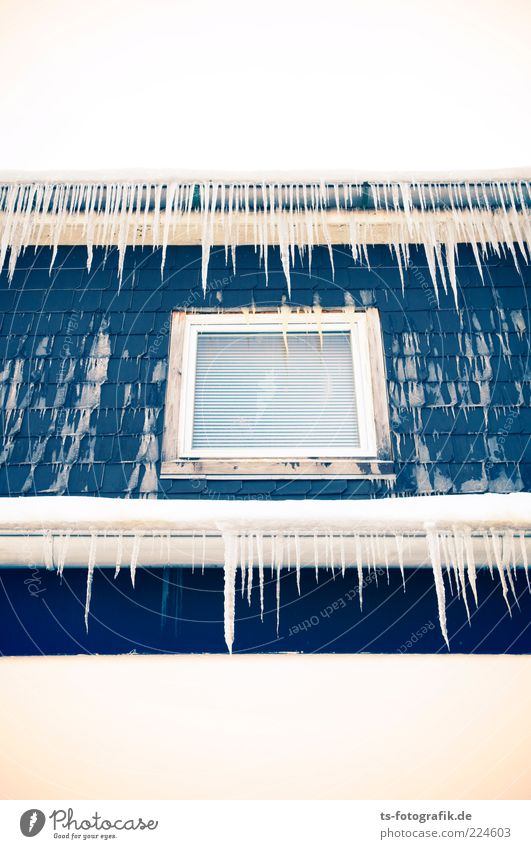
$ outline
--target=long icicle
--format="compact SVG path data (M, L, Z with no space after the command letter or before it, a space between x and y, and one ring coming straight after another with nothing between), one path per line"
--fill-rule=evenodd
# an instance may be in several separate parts
M385 212L386 242L394 252L402 279L410 261L410 244L423 245L435 294L441 281L446 291L449 286L457 303L456 246L460 243L471 244L479 275L483 275L482 259L490 252L498 256L507 250L517 268L529 262L531 237L528 209L531 199L530 183L526 180L444 182L437 186L427 181L372 183L368 194L365 182L346 183L315 181L305 185L247 182L227 184L215 180L193 183L174 180L164 183L117 182L110 184L54 182L10 183L0 187L0 272L9 251L8 276L13 277L19 255L29 246L42 243L44 232L49 233L52 266L60 243L72 226L87 249L87 266L90 270L93 248L118 245L118 279L122 280L127 244L135 244L139 235L142 246L150 239L154 248L161 247L161 273L164 268L168 246L179 224L188 232L193 223L195 238L202 246L201 278L206 292L210 252L222 227L225 245L230 245L234 265L236 245L247 244L251 233L267 274L268 246L278 244L288 293L297 244L299 254L307 253L310 265L314 245L327 245L333 272L332 242L327 214L344 213L354 262L368 261L367 247L375 242L374 227L361 200L366 199L372 212Z
M446 617L446 606L444 580L441 564L440 544L438 534L431 530L427 530L427 538L428 548L432 566L437 597L440 628L448 648L450 648L447 630Z
M93 532L90 539L88 559L87 570L86 598L85 603L84 619L86 631L88 634L88 621L91 601L93 577L96 559L97 535Z
M239 542L237 535L231 533L223 534L224 549L225 553L224 568L224 635L226 644L231 654L234 640L235 608L236 582L237 561Z

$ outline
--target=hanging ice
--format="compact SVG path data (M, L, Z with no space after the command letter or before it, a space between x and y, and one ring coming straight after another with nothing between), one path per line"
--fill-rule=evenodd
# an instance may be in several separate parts
M257 555L259 567L260 606L262 620L264 608L263 550L265 541L271 547L271 564L275 579L277 636L279 631L281 571L288 566L284 561L284 551L289 550L291 538L295 540L297 586L300 590L301 544L306 543L312 565L317 570L339 568L343 576L350 574L346 563L345 542L350 540L352 545L352 558L349 564L356 569L360 610L363 606L364 566L376 580L379 565L388 565L390 542L394 545L405 591L404 568L405 543L403 533L322 533L310 535L294 530L271 535L255 532L224 534L225 556L225 635L228 648L231 653L235 632L235 591L237 570L241 570L243 587L244 576L251 571L253 538L257 539ZM424 529L425 556L433 571L440 628L446 644L450 648L446 619L446 596L443 569L443 563L448 573L450 568L454 568L459 594L463 601L469 622L471 617L467 594L469 587L477 606L477 565L474 550L474 539L485 541L485 534L474 534L473 529L468 527L438 530L429 522ZM502 534L493 530L490 536L499 573L502 592L510 612L509 587L516 605L518 601L511 570L522 565L527 575L528 566L523 531L506 531ZM324 541L325 557L320 556L319 540ZM248 600L252 589L248 583ZM521 544L518 550L516 540Z
M509 251L517 268L530 259L531 231L528 210L531 200L529 180L512 178L496 180L404 180L283 182L243 181L228 184L220 181L114 182L14 182L0 185L0 271L9 251L8 270L12 278L19 255L32 245L47 243L52 247L52 266L60 244L84 244L87 249L87 266L90 271L94 247L118 247L118 275L122 278L127 245L150 245L161 250L161 272L165 264L167 249L180 226L190 243L202 245L202 282L206 291L210 250L214 244L230 245L234 269L237 245L254 244L268 274L268 246L278 245L289 292L290 273L297 256L308 254L310 271L313 246L327 245L333 270L332 228L338 226L342 244L349 243L354 262L368 261L367 246L380 242L388 244L395 255L404 286L404 271L410 264L410 245L423 245L436 296L440 283L457 297L455 258L458 243L470 243L481 276L483 260L490 252L498 256Z
M293 578L300 593L302 571L340 570L346 581L357 585L352 597L359 594L359 604L367 604L363 594L384 566L407 568L432 565L441 632L446 642L452 643L446 620L446 585L462 599L473 628L474 604L481 603L480 572L488 570L498 583L510 614L530 585L518 581L523 569L528 579L531 532L531 492L506 495L497 494L324 501L228 502L114 499L68 496L58 501L56 496L0 499L3 530L14 532L4 537L3 556L12 565L18 562L21 533L40 545L40 554L33 562L60 572L75 562L78 538L88 538L85 624L88 628L94 567L119 569L122 562L129 562L132 582L139 561L152 565L187 565L192 561L183 559L183 539L202 538L201 562L225 563L224 619L226 644L231 651L234 642L236 605L259 600L260 616L264 616L264 565L272 565L278 626L282 625L281 606L282 574L295 567ZM244 602L235 599L238 568L243 580ZM194 562L199 552L190 545L188 556ZM213 559L216 543L225 549ZM253 581L253 568L258 570L258 582ZM27 566L26 553L21 562Z
M90 537L87 571L87 575L86 596L84 618L86 631L88 632L88 619L90 610L93 576L96 558L97 535L93 532Z

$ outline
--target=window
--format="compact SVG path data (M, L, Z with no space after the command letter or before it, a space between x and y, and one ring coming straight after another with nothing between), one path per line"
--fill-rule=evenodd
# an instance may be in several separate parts
M358 312L338 310L316 314L292 313L286 317L277 313L173 314L170 352L162 474L171 477L287 477L388 476L392 474L383 354L377 310Z

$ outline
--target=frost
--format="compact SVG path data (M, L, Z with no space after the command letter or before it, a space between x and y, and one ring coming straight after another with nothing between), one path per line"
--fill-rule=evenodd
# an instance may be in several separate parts
M380 241L389 245L396 258L403 286L406 279L404 272L410 264L410 245L423 245L437 300L439 285L452 291L457 302L456 253L459 243L470 244L481 277L483 260L491 253L498 257L509 252L516 266L529 260L531 237L528 212L530 181L515 178L470 178L346 181L320 179L307 182L190 180L146 181L10 182L0 186L0 271L9 253L8 272L12 278L19 255L30 245L42 244L46 231L52 251L52 267L60 244L65 241L69 228L75 230L76 240L87 246L87 266L90 271L94 247L118 247L118 275L122 280L127 245L161 248L161 273L165 264L167 249L179 227L187 233L188 242L202 245L201 276L206 291L210 251L214 244L224 244L227 260L230 253L235 271L237 245L254 244L268 274L268 248L279 245L281 262L289 292L291 271L297 258L307 255L310 269L314 245L327 245L333 274L332 227L340 225L343 242L349 243L354 262L368 262L368 246L375 243L375 219L386 230ZM523 326L518 316L514 319L519 333Z
M157 361L153 370L152 379L153 382L161 382L166 379L166 361L162 359Z

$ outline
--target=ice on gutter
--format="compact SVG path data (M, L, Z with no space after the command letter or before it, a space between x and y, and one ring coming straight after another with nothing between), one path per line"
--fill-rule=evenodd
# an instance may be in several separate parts
M490 254L511 256L517 268L529 260L531 183L525 178L452 179L426 180L422 178L331 180L324 176L309 182L295 178L274 180L174 179L163 181L140 180L16 181L0 185L0 270L8 257L9 276L14 274L18 257L30 246L47 242L52 248L52 263L69 227L79 228L79 241L87 247L87 266L90 270L94 247L118 246L118 272L121 280L127 246L149 244L161 249L161 269L163 273L167 248L181 230L180 242L193 229L199 229L202 248L202 283L206 290L209 258L212 245L219 242L219 233L236 270L236 247L251 243L258 251L267 275L269 246L278 245L288 289L296 257L308 255L311 270L312 249L318 244L327 245L332 259L332 222L340 228L342 244L349 244L354 261L369 263L368 247L375 242L374 225L377 216L385 218L386 242L394 253L404 283L410 260L410 245L423 245L435 293L440 285L452 289L457 302L456 255L458 244L471 244L480 274L483 260Z
M445 605L447 587L456 587L470 616L471 605L478 603L476 580L477 568L496 569L509 611L516 596L516 569L522 566L528 579L529 541L531 534L531 493L396 498L352 501L233 501L229 502L115 499L61 496L0 499L0 565L12 565L13 549L5 541L16 536L41 536L43 540L41 562L34 558L31 564L62 570L68 557L68 546L74 537L85 534L83 549L88 568L86 616L88 620L94 566L129 564L133 583L138 565L161 563L153 555L154 539L162 540L167 562L177 565L170 544L173 535L188 535L193 541L194 558L204 566L207 550L212 553L212 538L220 541L219 554L225 570L225 637L231 651L234 637L237 575L241 575L241 590L250 603L255 586L263 609L264 567L272 567L277 579L277 616L280 605L280 573L287 568L295 569L299 584L301 568L330 569L357 573L359 602L362 606L365 575L381 566L392 567L412 564L412 540L417 564L426 559L433 571L441 631L448 644ZM107 549L116 542L116 563L110 563ZM143 558L141 542L151 541L147 548ZM258 584L252 582L255 570L258 574Z

